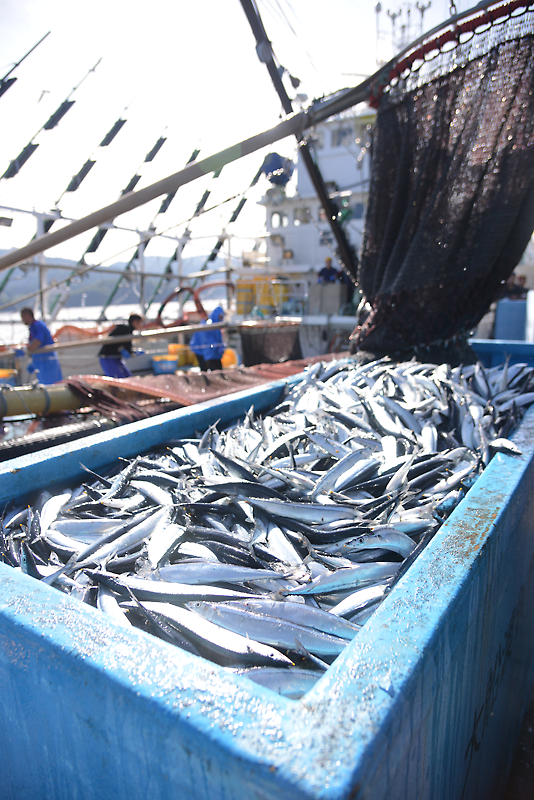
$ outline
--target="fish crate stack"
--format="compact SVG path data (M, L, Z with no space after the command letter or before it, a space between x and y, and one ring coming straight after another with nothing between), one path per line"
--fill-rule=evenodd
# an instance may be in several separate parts
M1 464L0 499L4 507L0 571L0 709L2 797L90 798L103 786L106 797L210 800L230 798L428 800L502 796L533 679L534 512L531 488L534 468L534 413L528 410L509 439L511 414L521 417L529 402L530 366L512 365L491 370L382 362L360 366L348 358L326 364L317 363L299 375L132 424Z

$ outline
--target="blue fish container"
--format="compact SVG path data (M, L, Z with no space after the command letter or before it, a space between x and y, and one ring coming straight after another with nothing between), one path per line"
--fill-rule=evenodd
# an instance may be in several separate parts
M533 677L534 473L534 415L528 414L514 438L523 456L497 455L460 505L357 636L305 697L292 701L138 630L120 628L113 619L7 566L0 565L0 796L5 800L25 798L143 800L361 800L488 800L501 798ZM284 384L280 382L188 409L184 409L1 464L0 502L27 497L30 491L83 480L80 463L97 471L121 457L130 457L172 437L186 437L216 421L229 422L253 406L260 412L279 400Z
M510 364L519 363L526 363L530 365L534 365L534 342L490 339L471 339L470 344L475 352L478 359L485 367L490 368L503 363L507 360Z
M153 373L154 375L165 374L175 374L178 367L178 358L176 357L165 355L153 357L151 361Z

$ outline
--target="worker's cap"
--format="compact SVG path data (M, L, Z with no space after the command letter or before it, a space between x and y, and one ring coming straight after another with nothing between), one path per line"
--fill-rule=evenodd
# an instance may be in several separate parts
M325 262L326 263L331 264L332 262L332 261L331 257L326 257Z

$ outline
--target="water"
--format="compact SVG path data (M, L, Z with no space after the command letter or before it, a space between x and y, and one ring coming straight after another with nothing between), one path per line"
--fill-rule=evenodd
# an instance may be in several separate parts
M68 308L64 308L59 312L57 320L49 325L51 332L54 337L63 325L72 325L85 329L95 330L100 333L109 328L113 323L127 320L131 313L140 313L139 305L133 304L112 305L106 310L107 322L100 324L96 323L101 311L101 306L88 306ZM28 328L21 322L19 311L13 312L0 312L0 344L20 346L26 344L28 339ZM178 302L170 302L165 308L163 319L164 323L168 324L182 316ZM225 302L214 297L207 299L202 298L203 305L208 314L219 304L226 306ZM157 302L152 304L145 316L146 320L155 320L161 303ZM187 301L183 307L183 312L195 312L195 306L192 301Z

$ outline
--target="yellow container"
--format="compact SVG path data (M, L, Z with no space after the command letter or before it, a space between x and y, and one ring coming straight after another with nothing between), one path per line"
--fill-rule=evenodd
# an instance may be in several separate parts
M225 368L229 368L237 366L238 362L238 358L235 350L231 348L227 348L224 353L221 359L222 367Z
M164 355L152 356L152 367L154 375L165 374L175 374L178 364L176 356Z
M247 315L255 308L261 310L264 315L270 315L274 311L280 308L282 303L289 298L289 288L281 281L263 276L254 276L253 278L240 280L236 282L236 291L237 313L243 315Z
M178 366L184 366L190 363L190 351L187 345L182 344L178 344L168 343L168 351L169 355L177 359Z
M8 384L14 386L16 383L16 377L18 373L16 369L0 369L0 384Z

